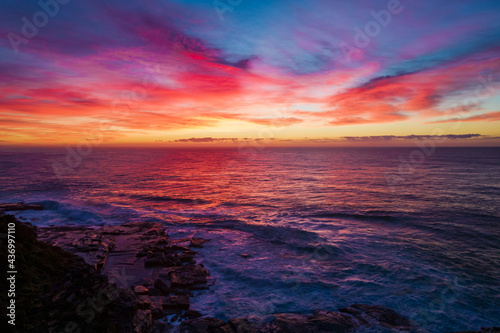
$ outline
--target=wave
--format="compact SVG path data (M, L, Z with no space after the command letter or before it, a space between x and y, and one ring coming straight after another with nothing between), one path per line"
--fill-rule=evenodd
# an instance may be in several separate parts
M236 225L235 229L251 233L260 238L275 243L288 245L299 242L303 244L315 243L321 240L318 234L308 231L290 227L245 223Z
M206 204L210 203L210 201L202 199L182 198L165 196L151 195L142 195L137 194L133 195L129 195L130 198L135 199L146 201L157 202L174 202L186 204Z
M204 228L221 229L241 231L250 234L259 239L272 244L283 245L296 251L314 255L321 260L321 258L326 259L345 254L347 252L334 245L326 244L324 239L316 233L311 231L285 226L248 223L242 220L234 219L215 220L211 219L204 219L198 223L192 221L189 223L183 223L183 225L191 225Z
M318 212L312 214L302 215L302 217L306 217L308 218L312 217L323 218L336 218L353 219L365 221L388 221L390 222L399 220L396 216L388 215L382 215L362 214L352 213L330 212Z
M315 243L321 240L318 234L308 231L291 227L283 226L277 226L265 224L248 223L243 220L231 218L226 219L204 219L197 223L195 222L187 223L195 226L199 226L205 228L216 228L236 230L246 232L252 234L257 237L264 240L276 243L281 243L285 244L294 241L300 241L308 243Z
M96 225L104 223L103 218L99 215L91 211L83 209L67 204L56 201L50 200L45 200L36 203L43 205L44 210L51 211L55 212L61 217L72 222L76 222L78 224L83 224Z
M219 205L221 206L232 207L250 207L269 208L277 208L277 206L267 204L251 203L247 203L227 202L223 202Z

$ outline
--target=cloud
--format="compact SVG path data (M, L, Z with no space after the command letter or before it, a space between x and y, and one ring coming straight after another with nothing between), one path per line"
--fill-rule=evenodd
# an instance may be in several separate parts
M391 135L369 136L345 136L337 138L306 138L293 139L287 138L271 138L267 139L257 138L221 138L205 137L182 139L173 140L172 142L181 143L235 143L253 141L272 141L302 144L300 143L333 143L352 142L397 141L422 140L437 140L435 141L481 138L485 138L488 137L480 134L446 134L444 135Z
M446 140L465 139L484 137L480 134L447 134L445 135L410 135L398 136L392 135L370 136L347 136L341 137L342 140L349 141L388 141L411 140L427 140L425 139L439 140L448 139Z
M478 115L469 116L461 117L456 117L452 118L430 122L427 123L443 123L462 122L483 121L500 121L500 111L496 111L498 112L491 112Z
M495 76L500 73L500 57L476 62L461 62L443 67L404 75L376 78L364 84L331 97L330 102L331 110L318 115L335 118L329 123L335 125L394 122L409 119L413 117L424 118L441 115L446 112L453 113L453 108L447 108L447 102L450 97L464 95L459 101L471 100L477 96L476 91L479 90L485 92L487 88L478 79L482 73L487 72Z
M245 119L246 121L251 122L257 124L276 127L288 126L301 123L305 120L293 117L283 117L281 118L264 118L266 119L249 118Z
M173 140L173 142L180 142L184 143L188 142L193 143L215 143L213 142L221 143L225 143L230 142L234 143L239 141L241 139L235 138L218 138L208 137L205 137L201 138L195 138L181 139Z
M145 2L111 0L107 1L87 0L60 6L60 12L26 44L21 44L19 53L14 53L7 37L0 40L0 74L2 81L0 88L0 138L10 140L40 141L75 140L104 121L114 126L106 137L111 140L129 136L132 141L160 131L207 130L206 138L234 122L265 126L290 126L289 131L314 131L316 127L330 127L368 124L375 127L379 124L416 120L421 127L430 119L447 115L450 119L433 122L472 121L497 121L496 113L458 117L465 112L483 113L487 98L499 95L494 86L484 87L478 78L485 77L497 82L500 75L500 25L496 14L500 6L498 1L473 2L460 0L457 6L438 8L430 1L404 4L405 9L359 52L359 58L344 63L340 42L353 43L355 26L363 29L372 18L370 12L384 9L373 2L345 3L326 1L311 3L295 0L284 3L243 2L236 10L225 13L226 19L221 22L211 3L199 0L186 2L153 0ZM21 35L22 17L31 18L40 8L36 2L22 4L8 1L0 15L2 36L14 31ZM463 107L456 107L475 96L479 88L481 97Z

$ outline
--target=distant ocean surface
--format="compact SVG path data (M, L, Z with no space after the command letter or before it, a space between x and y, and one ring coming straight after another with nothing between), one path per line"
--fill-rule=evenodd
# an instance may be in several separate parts
M215 149L96 149L79 160L62 148L17 150L2 148L0 152L0 202L43 203L46 209L38 212L28 211L15 214L37 225L94 225L115 224L131 221L153 221L172 226L171 234L177 236L187 235L212 239L199 251L203 262L210 270L215 285L192 298L193 309L222 318L288 312L310 312L314 309L335 309L356 303L379 304L393 309L414 320L432 332L474 329L486 326L500 326L500 148L444 148L423 152L417 148L267 148L261 150Z

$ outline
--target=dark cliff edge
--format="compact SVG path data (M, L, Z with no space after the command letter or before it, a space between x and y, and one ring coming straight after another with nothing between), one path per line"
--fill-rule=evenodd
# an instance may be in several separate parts
M61 227L37 228L3 212L27 209L43 209L39 206L18 204L12 205L0 204L0 234L6 236L9 226L15 225L15 267L16 271L15 292L15 326L8 323L10 298L7 291L12 288L5 271L1 282L2 320L0 327L6 327L8 332L135 332L139 333L188 332L224 332L228 333L261 332L427 332L410 320L390 309L378 305L356 304L334 311L313 311L309 314L279 313L260 318L256 317L230 319L226 321L208 317L190 308L190 298L199 290L211 287L210 273L202 264L198 264L195 249L202 247L206 240L200 238L172 239L161 224L155 223L126 223L122 225L95 228L79 227ZM0 255L3 263L7 262L8 248L5 236L1 240ZM487 333L500 332L500 328L484 328L476 332Z

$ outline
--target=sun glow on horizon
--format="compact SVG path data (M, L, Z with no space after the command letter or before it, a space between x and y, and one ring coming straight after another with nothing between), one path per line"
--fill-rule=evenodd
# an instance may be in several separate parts
M308 145L311 140L325 140L333 145L354 143L343 140L345 136L362 137L449 134L481 134L473 138L462 138L453 142L465 145L500 145L500 54L498 12L499 2L469 3L451 8L445 25L429 0L418 5L408 2L395 6L386 27L379 24L370 12L385 10L382 5L363 1L353 5L337 2L311 4L306 7L294 0L287 7L280 1L270 4L246 3L222 21L214 10L198 0L188 4L154 1L138 10L133 1L121 2L112 16L103 4L72 3L27 43L15 44L7 37L0 41L2 84L0 88L0 146L73 144L86 140L105 145L132 145L181 144L180 140L204 138L266 139L269 145L283 144ZM19 20L1 13L7 31L22 33ZM15 11L28 13L39 9L36 4L12 5ZM378 25L379 32L374 35L355 28L369 25ZM77 33L75 27L85 27L93 16L106 18ZM428 24L417 19L423 16L441 25ZM371 145L383 145L389 142L372 139ZM245 16L251 11L257 16Z

